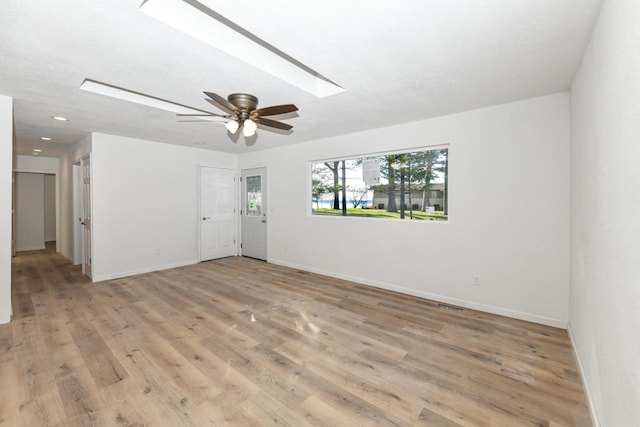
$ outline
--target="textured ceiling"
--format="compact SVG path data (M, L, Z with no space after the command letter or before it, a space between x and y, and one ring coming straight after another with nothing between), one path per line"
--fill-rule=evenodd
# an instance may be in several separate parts
M568 90L599 10L601 0L448 0L410 0L399 2L372 0L273 0L268 2L201 0L207 6L342 86L346 92L320 99L167 26L137 11L143 0L56 0L1 0L0 5L0 93L14 98L15 124L18 154L30 154L33 148L43 148L42 156L57 156L92 131L238 153L274 147L428 118ZM257 138L232 140L219 122L181 123L172 113L78 90L85 77L202 109L214 110L203 100L203 89L224 95L235 92L251 93L259 98L261 107L292 102L300 108L299 116L285 120L295 127L290 136L259 129ZM61 123L50 119L54 114L68 117L71 122ZM40 136L51 136L54 142L39 141Z

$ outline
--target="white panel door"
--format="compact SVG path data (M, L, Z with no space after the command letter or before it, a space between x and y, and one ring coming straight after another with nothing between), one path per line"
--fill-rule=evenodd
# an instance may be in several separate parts
M242 226L242 255L249 257L267 261L267 203L266 168L242 170L242 186L243 202L241 210Z
M92 276L92 226L91 203L91 158L90 155L83 157L81 163L82 175L83 219L81 223L83 227L83 253L82 270L84 274L91 278Z
M232 170L208 167L200 167L200 188L201 192L200 201L200 261L205 261L213 259L236 255L236 198L237 191L236 184L236 173Z

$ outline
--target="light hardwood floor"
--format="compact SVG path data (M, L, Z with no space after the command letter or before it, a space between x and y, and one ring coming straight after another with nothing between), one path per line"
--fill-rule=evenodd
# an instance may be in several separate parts
M582 387L566 331L469 310L460 313L444 311L433 302L243 258L232 258L90 285L77 268L49 250L21 254L13 260L13 288L14 322L0 326L0 426L131 426L144 425L187 426L227 425L350 426L591 426Z

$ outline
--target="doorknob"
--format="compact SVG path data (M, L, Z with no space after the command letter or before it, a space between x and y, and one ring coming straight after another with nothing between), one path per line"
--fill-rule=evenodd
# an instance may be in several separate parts
M265 223L266 223L266 220L263 220L260 222Z
M205 220L207 220L211 218L209 217L202 217L203 222Z

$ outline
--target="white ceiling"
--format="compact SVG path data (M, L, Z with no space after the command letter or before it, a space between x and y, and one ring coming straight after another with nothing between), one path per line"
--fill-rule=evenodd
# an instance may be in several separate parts
M373 0L272 0L268 2L201 0L211 8L345 88L346 92L320 99L167 26L137 11L143 0L1 0L0 5L0 93L14 98L17 154L30 154L33 148L43 148L43 156L57 156L92 131L238 153L263 149L396 124L568 90L592 29L602 0L407 0L400 2ZM283 120L295 126L292 134L284 135L259 129L257 139L232 141L220 123L180 123L172 113L78 90L86 77L190 106L218 112L204 101L203 89L224 95L235 92L251 93L260 99L260 107L294 102L299 108L299 116ZM54 114L68 117L70 122L62 123L50 119ZM51 136L55 142L41 142L39 136Z

